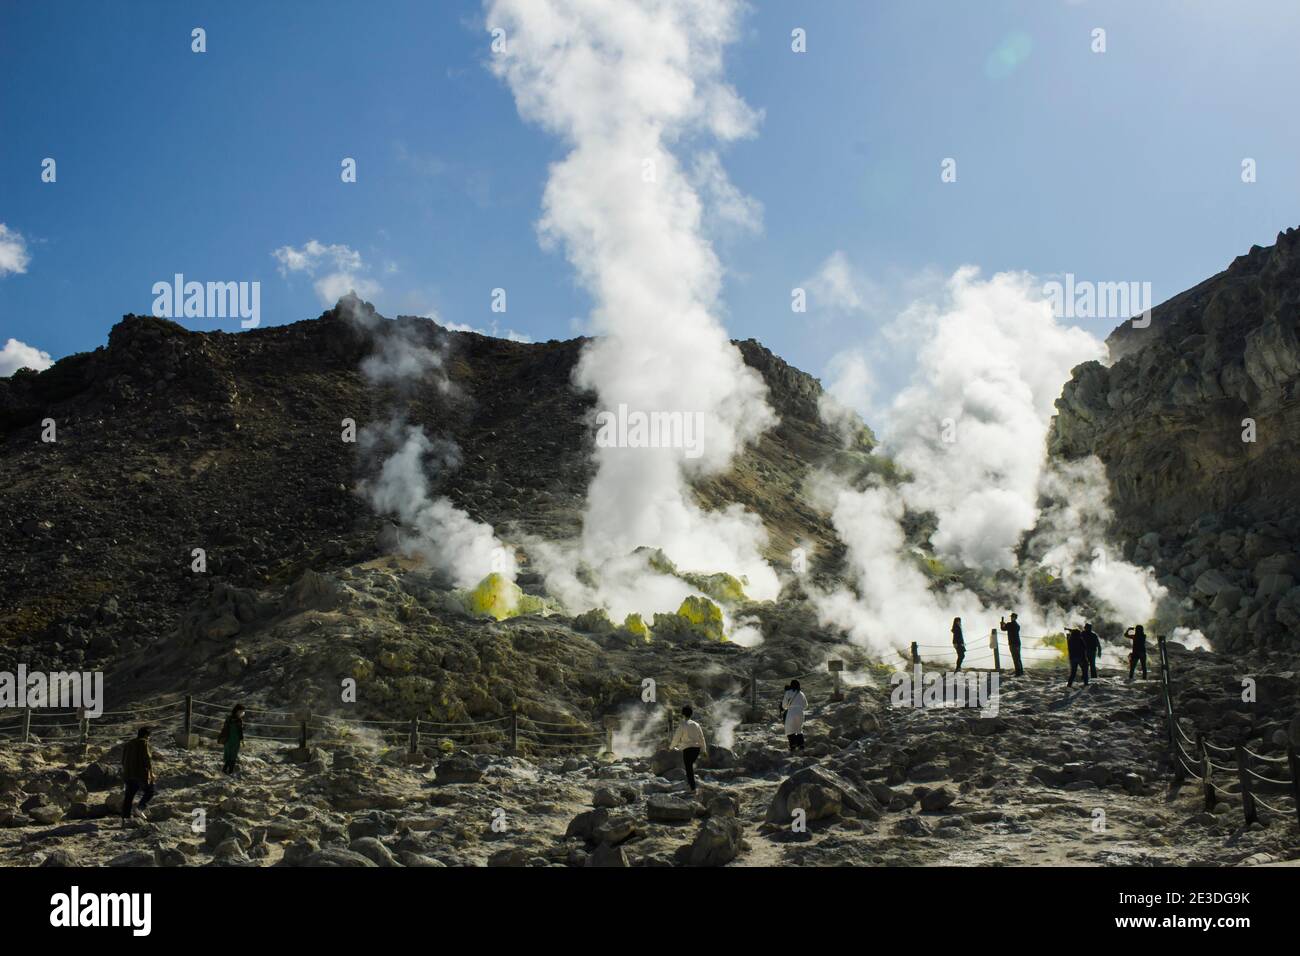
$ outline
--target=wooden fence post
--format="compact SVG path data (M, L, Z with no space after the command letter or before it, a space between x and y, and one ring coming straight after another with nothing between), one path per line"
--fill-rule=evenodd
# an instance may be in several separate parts
M418 718L412 718L410 723L409 742L409 753L413 755L418 753L420 732L419 731Z
M1235 749L1235 756L1240 784L1244 821L1247 826L1257 819L1257 810L1251 789L1247 764L1247 756L1243 746L1239 745Z
M87 747L89 732L89 720L84 707L79 707L77 713L78 719L79 739L79 743L82 748Z
M301 750L306 751L308 747L308 731L311 718L309 711L300 722L299 746Z
M1000 650L996 630L991 630L990 645L993 652L995 670L1000 674L1001 670L1000 659Z
M31 724L31 708L29 707L24 709L22 718L21 735L21 742L26 743L30 742Z
M842 701L844 698L840 682L840 676L843 666L843 661L838 659L828 661L828 667L833 676L833 691L831 697L831 701Z
M1294 743L1288 746L1287 754L1291 777L1291 784L1296 806L1297 821L1300 825L1300 758Z
M183 720L183 737L185 749L191 748L194 744L192 735L193 711L193 696L188 694L185 696Z
M914 641L911 644L911 655L912 663L916 664L920 663L920 659L918 647L918 643Z
M1213 770L1208 749L1205 745L1205 737L1204 733L1197 733L1197 746L1201 754L1201 773L1203 782L1204 800L1205 811L1212 811L1216 801L1212 779Z

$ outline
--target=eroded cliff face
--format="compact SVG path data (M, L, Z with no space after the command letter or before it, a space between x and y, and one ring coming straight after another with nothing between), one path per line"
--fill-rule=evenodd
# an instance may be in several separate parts
M1222 272L1154 309L1146 329L1127 321L1108 338L1112 365L1088 362L1076 368L1059 399L1048 451L1066 460L1095 453L1105 464L1120 538L1129 557L1153 564L1165 582L1197 616L1209 634L1226 645L1289 640L1300 620L1300 430L1300 229L1283 232L1271 248L1254 247Z

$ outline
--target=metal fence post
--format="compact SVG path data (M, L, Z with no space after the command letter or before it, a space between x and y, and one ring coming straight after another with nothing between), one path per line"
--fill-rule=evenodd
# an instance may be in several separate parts
M1291 777L1291 784L1296 807L1297 821L1300 825L1300 758L1295 745L1291 743L1288 747L1287 754Z
M1203 783L1205 811L1212 811L1215 804L1214 788L1212 782L1212 767L1208 749L1205 745L1205 736L1202 732L1197 734L1197 746L1201 754L1201 772Z
M1235 749L1235 755L1241 790L1242 804L1244 821L1247 826L1257 819L1257 810L1251 789L1248 770L1246 765L1247 757L1243 746L1239 745Z

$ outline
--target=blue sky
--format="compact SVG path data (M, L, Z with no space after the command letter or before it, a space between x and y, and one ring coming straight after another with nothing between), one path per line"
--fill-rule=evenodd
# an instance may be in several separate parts
M26 248L24 269L0 275L0 344L12 337L57 357L99 346L122 313L150 311L153 284L181 271L189 279L261 281L264 325L315 317L324 309L310 274L281 271L273 251L309 242L349 249L384 314L435 312L446 321L544 339L570 337L591 306L561 251L540 249L534 229L549 164L565 154L561 142L519 119L510 92L485 69L489 40L478 4L455 2L87 2L0 4L0 221ZM728 56L728 78L764 119L756 137L727 146L721 158L735 185L763 205L763 231L718 240L728 276L722 303L732 337L755 337L798 366L820 375L831 355L894 316L888 306L912 276L961 266L1151 282L1157 302L1224 268L1232 257L1300 222L1300 127L1295 107L1300 6L1292 2L1002 2L821 0L810 4L754 3ZM805 319L790 312L790 293L838 250L858 278L885 289L881 304ZM196 319L191 328L238 331L238 321ZM958 182L940 183L940 161L957 159ZM342 158L357 159L358 182L340 182ZM207 53L191 53L190 30L207 30ZM790 30L807 30L808 52L791 52ZM43 158L57 161L57 183L40 182ZM491 312L491 291L508 291L508 312ZM1257 161L1258 182L1240 181L1245 157ZM1106 53L1090 50L1095 27L1106 29Z

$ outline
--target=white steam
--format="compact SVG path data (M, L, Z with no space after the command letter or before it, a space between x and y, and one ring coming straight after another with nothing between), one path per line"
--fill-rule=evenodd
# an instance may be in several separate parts
M1045 441L1057 397L1075 364L1105 357L1105 346L1083 330L1059 324L1030 275L1003 273L982 281L973 268L963 268L950 277L940 301L924 300L903 311L886 334L913 346L917 360L910 381L889 407L881 453L891 456L909 477L899 485L854 489L826 476L813 491L846 545L852 587L815 595L820 618L877 653L918 644L948 647L953 618L961 617L969 658L985 651L990 632L1005 614L1017 610L1026 646L1072 622L1068 609L1035 606L1028 585L1029 574L1042 566L1071 586L1082 585L1112 616L1135 624L1150 621L1164 592L1150 572L1118 559L1107 542L1110 513L1104 474L1095 459L1046 469ZM946 565L1015 573L997 585L1012 606L989 608L977 594L956 584L935 588L903 532L904 511L933 513L938 524L928 543ZM858 353L838 364L852 379L841 394L870 377ZM1018 561L1017 548L1032 529L1026 562ZM1050 502L1040 513L1040 495Z
M680 449L597 448L597 473L589 489L580 546L552 551L547 584L554 592L572 591L578 559L597 570L602 604L674 611L677 587L668 581L648 582L623 560L638 546L659 547L683 570L725 571L746 577L751 597L774 597L780 587L775 573L759 556L767 537L759 519L738 507L707 514L693 500L690 479L726 469L737 452L775 422L760 375L747 367L716 316L722 269L705 234L699 185L728 224L753 229L759 209L735 190L710 152L684 164L672 149L707 134L724 141L751 134L757 118L722 77L722 48L737 35L740 4L734 0L629 0L613 4L577 0L487 0L487 27L504 31L504 51L494 53L491 69L509 85L522 117L545 126L573 148L550 168L539 229L544 243L559 242L596 304L589 321L596 338L584 351L574 375L577 386L595 391L601 409L699 413L704 423L702 455L689 460Z
M388 421L363 429L359 437L363 456L382 460L377 475L361 484L360 490L377 513L395 516L400 523L399 544L404 554L415 555L457 587L473 587L494 570L513 580L517 572L513 550L502 545L490 525L476 521L443 496L431 496L429 476L460 467L460 449L450 440L431 441L422 428L408 424L396 412ZM419 340L412 327L382 318L353 295L339 301L338 308L345 318L371 337L372 351L362 362L361 371L373 384L395 385L404 391L431 387L445 395L455 392L446 372L445 349L428 347Z

